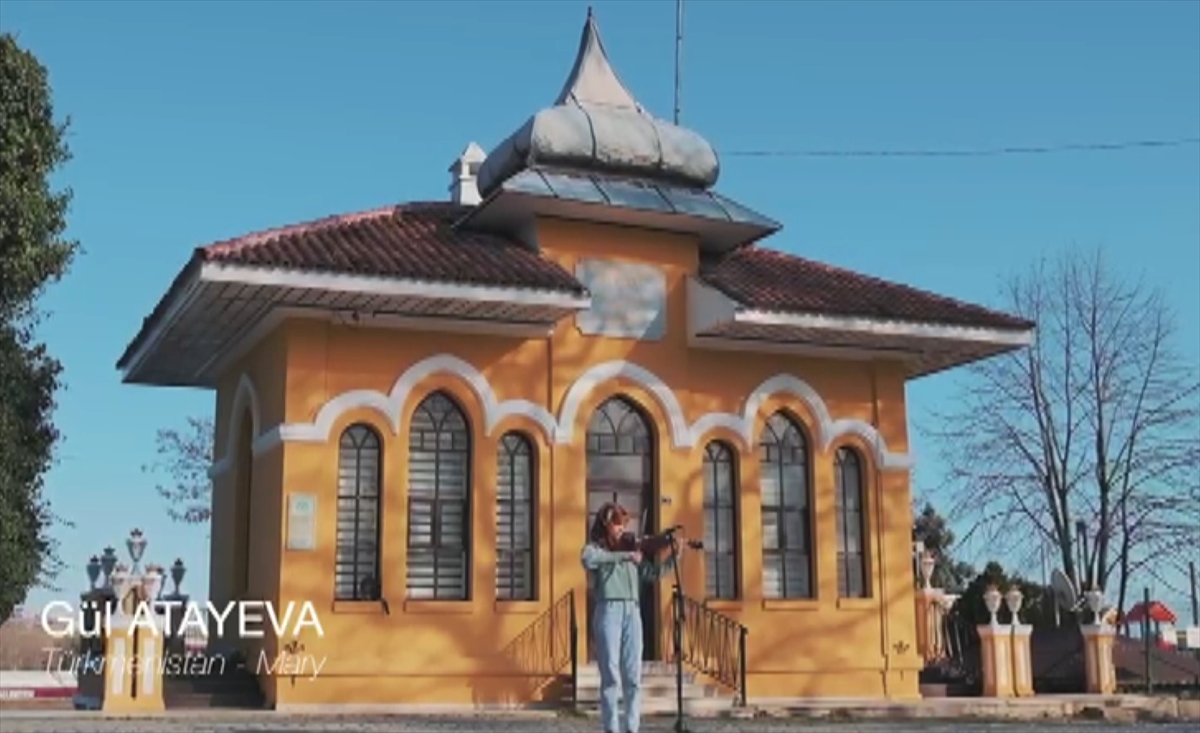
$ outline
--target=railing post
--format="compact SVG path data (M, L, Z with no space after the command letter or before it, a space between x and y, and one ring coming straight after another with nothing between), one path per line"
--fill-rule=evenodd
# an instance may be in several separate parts
M572 588L569 592L570 602L570 620L569 625L570 647L571 681L571 693L572 707L576 708L578 704L578 629L576 616L575 592Z
M746 643L748 631L745 626L739 624L739 677L740 707L746 707L748 703L746 683Z

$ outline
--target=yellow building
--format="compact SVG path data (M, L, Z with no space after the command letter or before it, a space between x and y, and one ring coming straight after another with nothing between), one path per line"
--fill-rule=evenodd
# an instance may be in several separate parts
M214 388L216 421L210 599L267 599L279 607L311 600L324 630L245 641L250 655L308 654L325 664L312 680L259 670L267 701L279 708L309 704L479 705L543 700L588 669L587 633L570 636L571 621L587 629L586 579L579 558L591 512L615 496L652 530L679 524L706 549L683 554L686 663L705 680L756 699L823 696L907 699L918 696L905 381L1020 347L1030 339L1032 324L1007 315L769 249L762 244L780 225L717 193L718 155L700 135L649 115L614 75L589 14L573 70L559 97L486 155L472 143L452 167L451 201L407 203L256 233L197 249L119 361L127 383ZM671 580L649 587L644 604L648 662L670 658Z

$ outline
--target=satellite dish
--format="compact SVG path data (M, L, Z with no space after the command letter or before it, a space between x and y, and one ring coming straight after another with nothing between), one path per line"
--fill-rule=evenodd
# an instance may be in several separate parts
M1069 612L1075 612L1081 609L1085 602L1079 596L1069 578L1059 568L1052 571L1050 584L1056 601L1061 608Z

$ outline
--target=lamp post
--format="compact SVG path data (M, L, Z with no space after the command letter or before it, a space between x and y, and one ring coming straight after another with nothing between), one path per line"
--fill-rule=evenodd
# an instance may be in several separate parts
M114 548L110 546L105 547L100 558L101 570L104 578L103 587L111 591L112 585L112 581L111 576L117 564L118 560Z
M86 567L87 576L89 581L89 591L95 591L101 572L102 568L100 560L97 555L92 555Z
M132 561L132 565L131 572L135 574L140 573L140 562L143 556L147 543L147 541L140 529L134 528L126 541L126 545Z

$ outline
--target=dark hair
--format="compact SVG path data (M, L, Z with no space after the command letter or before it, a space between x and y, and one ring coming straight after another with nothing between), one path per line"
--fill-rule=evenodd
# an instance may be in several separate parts
M608 526L616 522L624 522L629 516L628 511L617 502L610 502L605 504L597 511L589 535L590 541L598 543L606 544L608 537Z

